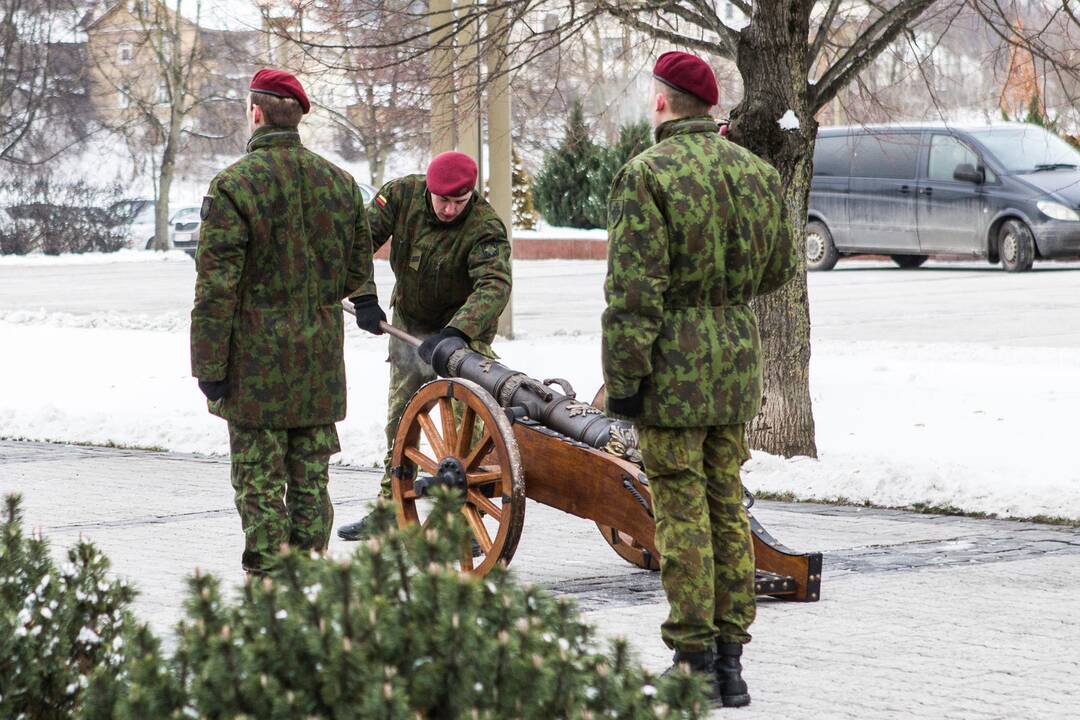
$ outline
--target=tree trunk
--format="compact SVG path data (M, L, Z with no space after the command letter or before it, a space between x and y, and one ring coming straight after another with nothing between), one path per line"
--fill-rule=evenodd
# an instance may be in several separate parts
M180 128L179 118L174 118L169 127L169 135L165 139L165 145L163 150L155 201L155 233L153 245L153 249L163 251L169 250L169 199L172 182L174 178L177 155L177 138Z
M784 183L784 212L798 239L800 270L796 278L780 290L753 302L760 323L764 361L764 394L762 410L748 427L751 447L791 458L797 455L816 457L815 429L809 387L810 327L803 236L812 171L812 157L817 125L810 110L807 59L810 8L813 0L780 0L764 10L755 9L748 27L739 36L736 63L743 80L744 98L731 112L730 138L776 166ZM797 116L799 128L783 130L778 122L790 109Z

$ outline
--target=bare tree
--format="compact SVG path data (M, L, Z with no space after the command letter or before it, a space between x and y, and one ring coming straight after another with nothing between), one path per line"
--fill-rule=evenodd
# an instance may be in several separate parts
M31 166L43 162L74 140L83 139L76 113L87 108L79 104L83 80L80 69L81 51L71 36L79 8L69 0L0 0L0 161ZM70 132L51 132L60 128Z
M115 4L88 28L90 57L96 72L97 82L109 96L117 97L116 107L104 113L106 122L112 130L123 135L136 157L148 156L154 176L155 228L153 249L168 249L169 194L175 177L178 157L186 142L195 136L210 139L222 136L200 132L196 115L213 103L230 103L239 108L238 101L215 92L213 78L221 62L230 59L214 56L207 47L206 33L200 25L202 0L196 0L192 18L181 15L181 0L174 0L171 8L162 0L135 0Z

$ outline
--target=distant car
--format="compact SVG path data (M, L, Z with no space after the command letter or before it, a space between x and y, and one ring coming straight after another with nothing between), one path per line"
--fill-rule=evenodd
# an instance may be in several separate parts
M124 227L124 234L128 247L135 249L151 249L153 244L155 225L154 211L155 205L154 201L150 199L129 199L115 202L108 208L108 212L115 218L117 223Z
M199 235L198 231L201 221L201 207L197 206L179 208L172 216L170 220L170 243L172 248L183 250L189 255L194 257Z
M1034 124L1000 123L986 126L924 125L858 126L820 129L816 146L805 239L808 270L830 270L843 255L864 254L890 255L900 268L916 268L935 255L985 258L1011 272L1029 271L1035 259L1080 257L1080 152L1059 137Z

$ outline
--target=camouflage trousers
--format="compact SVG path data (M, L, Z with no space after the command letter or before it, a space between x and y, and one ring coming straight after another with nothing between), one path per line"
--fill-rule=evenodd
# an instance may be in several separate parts
M742 502L741 465L748 457L743 424L693 428L663 428L645 425L639 428L640 443L651 492L656 523L655 542L661 557L661 580L671 609L661 628L662 639L673 649L696 651L713 647L713 641L747 643L751 637L748 631L756 613L754 552L748 517Z
M277 430L245 427L229 422L231 457L231 477L245 538L245 547L242 558L243 567L249 572L264 573L271 569L282 544L305 550L325 551L333 523L333 510L328 491L328 467L330 455L340 451L336 426L330 425Z

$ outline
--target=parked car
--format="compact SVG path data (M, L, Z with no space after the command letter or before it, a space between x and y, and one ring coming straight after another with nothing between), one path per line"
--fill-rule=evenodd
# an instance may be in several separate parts
M987 126L899 125L822 128L817 140L805 238L808 270L830 270L841 256L857 254L888 254L901 268L915 268L936 255L984 258L1012 272L1027 271L1035 259L1080 257L1080 151L1041 127L1019 123L1001 123Z
M152 199L128 199L115 202L108 208L108 212L116 218L116 222L123 227L123 232L127 242L127 246L134 249L152 249L155 230L155 220L154 216L155 204Z
M201 206L191 206L177 209L170 219L170 244L172 248L183 250L193 257L197 246L198 238L198 229L201 222Z

